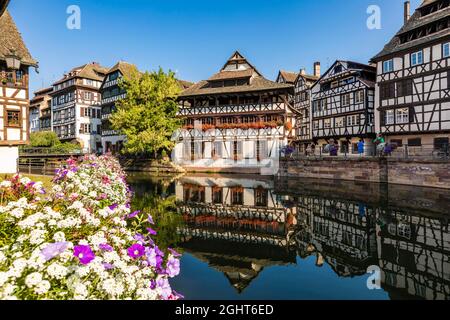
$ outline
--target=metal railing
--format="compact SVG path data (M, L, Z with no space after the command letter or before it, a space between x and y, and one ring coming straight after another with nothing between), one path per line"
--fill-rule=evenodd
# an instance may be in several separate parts
M411 160L427 160L450 161L450 148L448 144L441 145L425 144L418 146L411 146L407 145L397 146L398 145L388 143L384 148L378 147L374 145L365 146L364 153L362 154L350 147L351 151L347 146L339 146L337 152L332 152L321 146L316 146L312 151L309 147L307 150L300 150L298 147L293 149L291 153L284 150L280 150L280 159L319 159L330 158L345 159L368 158L379 158Z
M81 150L74 150L60 151L56 149L52 148L46 148L44 147L40 148L37 147L33 148L20 148L19 151L19 155L22 156L42 155L55 156L71 156L69 155L79 156L83 155L83 151Z

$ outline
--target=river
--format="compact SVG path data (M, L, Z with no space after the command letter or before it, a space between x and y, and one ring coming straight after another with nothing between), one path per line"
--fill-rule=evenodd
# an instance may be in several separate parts
M448 300L450 296L450 191L412 187L323 180L274 179L251 175L210 175L202 174L177 177L147 176L141 174L128 176L128 180L135 194L132 207L152 213L156 222L157 240L161 246L177 248L181 254L181 274L171 281L173 288L189 299L356 299L395 300L414 299Z

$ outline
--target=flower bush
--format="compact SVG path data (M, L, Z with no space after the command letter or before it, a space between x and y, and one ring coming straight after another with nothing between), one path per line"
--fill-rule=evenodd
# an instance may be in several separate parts
M44 190L41 184L16 175L12 179L0 182L0 299L178 299L182 297L170 288L169 279L178 275L180 269L179 254L170 248L166 253L159 249L151 237L157 232L150 227L154 219L149 215L143 220L143 213L130 210L131 193L125 180L125 175L116 159L108 156L86 156L78 161L70 159L64 168L58 169L53 180L55 186L50 190ZM135 230L148 230L145 234L135 232Z

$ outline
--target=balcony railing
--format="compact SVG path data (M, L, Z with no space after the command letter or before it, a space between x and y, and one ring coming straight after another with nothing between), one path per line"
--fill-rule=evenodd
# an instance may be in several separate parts
M101 104L106 104L118 101L126 98L126 93L124 93L122 94L106 98L104 98L101 100Z
M245 113L258 112L285 111L285 103L264 103L262 104L252 104L230 105L208 106L202 107L180 108L180 109L177 115L180 116L195 116L199 115L220 114Z
M320 159L332 157L339 159L345 159L357 157L368 158L375 158L384 157L388 159L411 160L450 161L450 147L447 145L442 145L424 144L420 146L407 146L409 145L398 146L394 143L389 143L377 147L376 145L365 146L364 153L360 155L357 150L354 150L350 147L339 146L337 151L333 152L331 147L316 146L313 150L309 147L305 150L300 150L297 148L292 148L286 153L286 149L280 150L280 158L291 159Z

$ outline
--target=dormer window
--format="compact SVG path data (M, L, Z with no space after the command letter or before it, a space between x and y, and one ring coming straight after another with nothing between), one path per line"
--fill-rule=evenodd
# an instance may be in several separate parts
M419 52L412 53L411 56L411 66L415 66L418 65L423 64L423 52L421 51L417 51Z
M391 60L384 61L383 64L383 73L387 73L395 71L394 70L394 66L393 59L389 59Z

